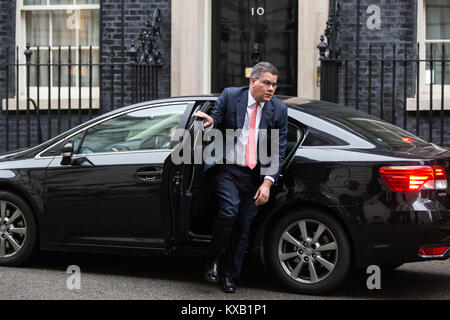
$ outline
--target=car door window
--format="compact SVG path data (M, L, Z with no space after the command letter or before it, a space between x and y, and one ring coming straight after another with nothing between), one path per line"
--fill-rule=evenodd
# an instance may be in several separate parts
M126 151L143 150L169 149L172 137L177 127L179 122L185 111L187 104L177 104L175 105L152 107L144 109L130 112L102 122L78 134L72 138L74 142L74 152L77 154L85 154Z
M287 140L286 155L289 155L290 153L298 142L302 139L303 133L301 130L294 125L290 123L288 125Z

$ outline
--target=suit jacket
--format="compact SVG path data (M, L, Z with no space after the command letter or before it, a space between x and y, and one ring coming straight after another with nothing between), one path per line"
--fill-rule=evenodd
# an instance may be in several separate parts
M274 96L271 101L266 102L262 110L262 115L259 127L258 147L262 145L261 143L267 143L268 149L268 155L278 158L278 165L275 169L270 171L274 174L269 174L276 182L279 176L280 170L284 164L287 139L287 129L288 125L287 108L282 102ZM247 109L249 87L235 88L233 87L224 89L224 90L216 102L215 106L210 115L214 121L214 127L222 132L224 138L226 129L243 129ZM279 129L279 150L278 154L271 155L270 144L271 146L271 129ZM258 151L257 156L257 160L260 165L260 169L261 181L266 175L263 169L271 166L273 159L269 163L261 164ZM236 137L233 142L236 143L237 139Z

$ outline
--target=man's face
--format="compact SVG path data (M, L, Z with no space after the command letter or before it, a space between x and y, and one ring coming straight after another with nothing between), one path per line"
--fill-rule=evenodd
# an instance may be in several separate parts
M258 102L267 102L271 100L275 92L278 76L272 74L267 72L257 77L252 77L250 80L250 92L255 100Z

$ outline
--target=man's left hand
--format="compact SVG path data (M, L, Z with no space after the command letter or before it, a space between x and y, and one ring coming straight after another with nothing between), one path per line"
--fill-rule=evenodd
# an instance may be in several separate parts
M254 197L255 202L256 206L264 205L269 200L270 194L270 189L272 185L273 184L271 180L267 179L264 180L264 181L258 189Z

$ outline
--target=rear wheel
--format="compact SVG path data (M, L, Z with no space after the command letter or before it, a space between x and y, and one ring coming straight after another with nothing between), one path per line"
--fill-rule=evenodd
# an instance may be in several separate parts
M30 208L23 199L14 194L7 192L0 192L0 265L7 266L16 266L25 262L31 255L36 245L37 231L35 219Z
M301 211L289 213L276 223L269 240L268 247L268 256L271 267L278 279L289 288L295 292L307 294L322 294L334 289L345 279L351 269L351 251L350 242L344 229L339 222L325 213L312 209L306 209Z

